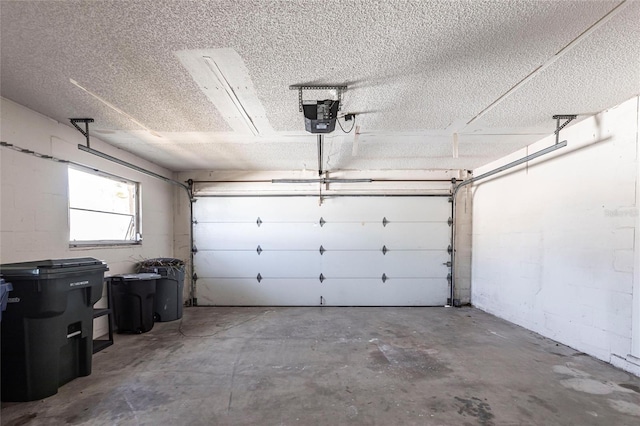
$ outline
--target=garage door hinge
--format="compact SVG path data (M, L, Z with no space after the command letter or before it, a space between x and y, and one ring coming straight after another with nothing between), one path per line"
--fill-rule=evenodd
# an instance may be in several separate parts
M385 273L383 273L381 278L383 283L385 283L388 278Z
M321 217L319 221L320 226L323 227L323 225L327 222Z
M198 223L198 221L194 219L192 223L195 225L199 224Z
M321 245L319 249L320 254L323 255L324 252L326 251L322 245Z
M449 245L447 249L448 254L452 254L453 250L451 245Z
M448 266L446 267L450 267L452 266L452 262L450 261L448 261L442 264Z
M258 255L260 255L263 250L262 249L260 245L258 245L256 250Z
M192 248L192 253L197 253L198 251L197 247L194 245Z
M386 247L386 245L383 245L382 251L383 255L387 255L386 254L388 250Z
M260 227L263 222L262 221L260 217L258 217L256 222L258 227Z
M257 276L257 278L256 276L258 282L260 283L261 282L263 278L259 272Z
M383 227L387 227L385 226L390 222L385 218L387 217L385 217L384 216L382 221Z
M319 279L321 283L326 279L322 273L321 273L319 277Z
M193 281L197 281L198 279L198 277L196 273L195 272L192 276Z
M452 280L452 275L450 272L447 276L447 280L450 285Z
M449 226L452 226L453 222L453 218L449 217L447 222Z

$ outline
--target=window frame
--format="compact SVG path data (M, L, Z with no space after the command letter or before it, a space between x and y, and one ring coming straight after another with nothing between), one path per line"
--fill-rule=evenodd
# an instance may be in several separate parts
M67 170L67 176L68 206L67 210L68 224L68 232L67 237L70 248L107 247L127 246L142 245L142 186L140 182L135 181L113 174L97 170L89 167L85 167L73 164L69 164ZM134 238L130 240L83 240L77 241L71 240L71 210L75 210L71 205L69 173L71 169L103 178L134 186L134 207L135 211L133 215L135 228L133 233ZM77 210L91 211L109 213L114 213L105 211L75 208Z

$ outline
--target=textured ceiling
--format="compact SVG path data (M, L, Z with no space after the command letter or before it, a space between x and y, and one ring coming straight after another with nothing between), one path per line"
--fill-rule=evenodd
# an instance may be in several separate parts
M296 92L287 88L296 84L347 84L342 112L355 112L359 133L344 134L340 129L325 137L326 169L473 169L512 152L551 133L555 127L554 114L594 114L640 93L640 1L412 1L401 0L321 1L148 1L0 1L1 95L64 123L68 117L94 117L92 135L174 170L296 170L317 167L316 137L305 132ZM212 67L226 79L259 132L255 137L227 96ZM305 91L305 99L321 99L330 93ZM459 142L458 157L453 156L454 132ZM509 91L529 75L530 79Z

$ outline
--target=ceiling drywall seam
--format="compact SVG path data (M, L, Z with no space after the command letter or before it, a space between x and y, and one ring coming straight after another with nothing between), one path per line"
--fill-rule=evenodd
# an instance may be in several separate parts
M571 41L545 62L538 67L491 103L465 124L469 125L483 116L502 102L559 59L567 53L573 48L599 28L608 22L612 18L622 11L629 3L629 0L624 0L606 14L583 32Z
M231 85L220 69L217 63L209 56L204 56L203 59L207 64L220 85L231 101L246 124L248 128L254 136L258 136L260 133L255 124L236 94Z

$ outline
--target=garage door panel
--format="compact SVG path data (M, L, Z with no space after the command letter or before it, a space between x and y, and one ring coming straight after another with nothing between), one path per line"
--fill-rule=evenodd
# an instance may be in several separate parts
M262 224L259 228L256 224L244 223L198 223L194 228L194 242L199 249L229 250L256 250L259 245L263 249L289 249L312 250L319 249L322 240L319 226L310 223L272 224Z
M317 222L320 218L317 198L313 197L235 197L229 198L218 197L198 199L194 206L194 217L198 222L214 220L218 222L242 222L255 223L259 217L264 222L294 222L298 221Z
M305 220L312 222L320 218L315 211L319 201L313 197L216 197L214 198L200 198L193 206L193 217L199 221L213 218L220 222L255 222L259 218L264 221L288 221Z
M382 249L384 242L384 229L382 225L369 223L360 224L350 223L328 223L323 226L321 230L321 242L324 248L328 249L349 250L371 250Z
M255 224L243 223L199 223L194 226L194 242L199 249L206 250L255 250L259 244L260 238L258 232L258 228Z
M321 271L326 277L343 278L380 278L383 273L389 276L408 278L414 277L423 278L446 277L448 273L446 262L451 259L445 250L437 251L390 251L383 255L382 251L376 252L348 251L328 251L323 253Z
M259 263L260 274L267 278L314 278L319 276L321 272L321 261L319 251L263 251L260 256Z
M286 250L318 250L322 242L321 227L313 223L270 223L261 225L259 233L262 242L261 245L263 249Z
M322 268L321 272L328 277L353 278L374 278L379 277L383 274L382 256L382 252L344 251L327 251L322 256Z
M362 224L348 223L328 223L323 226L320 232L318 241L327 249L355 250L360 249L366 250L377 249L381 250L383 246L394 247L400 249L446 249L450 240L450 229L446 223L423 223L397 223L384 227L378 224L366 223Z
M409 249L442 249L446 250L450 243L451 229L446 223L395 223L386 227L383 242L388 248Z
M384 282L378 279L354 279L350 280L338 279L328 279L324 281L320 291L326 305L331 306L443 306L448 296L447 292L446 279L399 279L391 277Z
M230 278L255 277L260 271L260 266L257 253L249 251L200 251L193 256L197 266L196 272L199 277L208 278L221 278L226 277Z
M204 306L316 306L320 304L318 288L320 284L318 280L306 279L267 279L261 281L246 279L199 279L197 282L198 304Z
M328 198L324 200L322 206L317 210L322 212L322 217L328 221L353 221L358 222L362 221L382 224L383 217L392 222L413 221L439 220L446 219L451 215L451 206L446 197L356 197L351 198L343 197L339 198Z
M446 277L449 271L446 262L450 260L450 256L445 250L439 251L394 251L392 250L387 252L379 262L384 273L388 276L408 278L413 277L423 278Z

